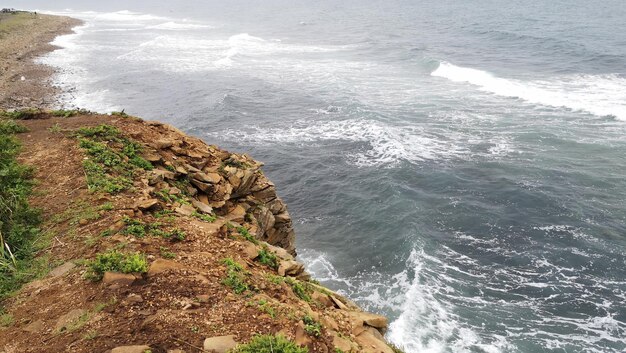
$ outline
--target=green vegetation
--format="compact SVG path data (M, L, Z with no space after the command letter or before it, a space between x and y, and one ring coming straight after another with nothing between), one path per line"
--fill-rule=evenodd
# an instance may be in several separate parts
M256 259L256 261L273 269L277 269L278 267L278 260L276 255L272 252L265 246L264 246L262 250L259 251L258 256Z
M217 216L213 214L209 215L205 214L202 214L196 211L196 212L193 213L192 216L203 221L211 223L214 222L217 218Z
M123 234L133 236L137 238L142 238L149 235L152 236L156 236L168 239L173 242L182 241L187 237L185 232L177 228L167 231L161 229L163 223L157 222L147 224L140 220L128 217L124 217L123 220L126 226L122 231Z
M290 341L281 335L256 335L249 343L240 345L228 353L308 353L308 349L305 347L299 347L294 342Z
M171 203L187 204L187 205L191 204L186 198L183 194L171 194L169 193L170 189L164 189L160 190L155 193L158 198L167 203L173 204Z
M0 186L0 248L0 300L9 295L24 283L36 277L40 272L34 259L34 254L44 246L44 242L36 243L40 236L40 231L38 227L40 223L40 212L28 206L28 198L33 192L32 169L17 162L16 157L20 150L20 144L13 134L26 131L23 127L17 124L12 120L0 119Z
M4 118L14 120L24 120L31 119L35 117L42 112L40 109L28 108L26 109L18 110L10 112L6 111L0 112L0 118Z
M132 186L132 181L138 170L153 170L152 164L139 155L142 149L141 145L124 137L117 128L109 125L102 124L94 127L85 127L78 129L76 134L79 140L79 146L91 157L82 163L87 176L87 182L91 191L101 191L113 194L126 190Z
M88 111L80 110L54 110L50 111L50 114L56 117L62 117L67 118L81 114L88 113Z
M245 271L241 264L238 263L231 258L222 259L222 263L227 266L226 277L221 283L233 289L236 294L241 294L250 289L250 287L246 280L246 278L249 274Z
M247 240L251 242L256 245L260 244L259 243L257 239L252 235L249 232L246 228L242 226L237 228L238 233L244 237Z
M310 335L316 337L320 337L322 332L321 331L322 327L320 323L314 320L311 316L307 315L302 318L305 325L305 331Z
M286 283L289 284L293 291L299 298L308 302L312 301L311 300L311 296L312 290L310 286L306 283L297 280L290 277L286 277L285 280Z
M313 290L310 284L295 279L290 277L283 277L271 274L265 276L268 281L275 284L287 283L291 287L293 292L301 299L310 302L311 300L311 294Z
M276 317L276 313L275 308L271 306L272 305L266 301L268 300L262 299L258 301L258 306L259 310L268 314L271 318L275 318Z
M12 315L8 313L1 313L0 316L0 328L3 327L9 327L13 325L14 321L14 319Z
M95 281L101 280L105 272L138 273L145 273L148 269L148 263L145 256L139 253L121 253L115 250L114 250L98 254L95 259L87 262L88 270L85 278Z
M165 247L160 247L160 256L165 259L172 259L176 258L176 254L171 251L170 250L169 248Z

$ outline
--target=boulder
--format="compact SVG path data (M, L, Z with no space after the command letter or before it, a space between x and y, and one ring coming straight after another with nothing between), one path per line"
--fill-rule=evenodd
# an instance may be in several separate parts
M275 220L275 224L284 224L290 222L291 220L290 214L286 211L283 212L274 216Z
M343 352L349 352L352 350L352 346L351 342L347 339L341 337L336 333L334 333L333 338L333 344L335 347Z
M279 262L278 273L281 276L296 276L304 271L304 265L296 261L292 260L284 260Z
M300 346L308 346L312 344L312 340L306 332L305 329L304 323L301 321L299 321L296 327L295 336L295 343Z
M355 323L362 325L366 325L377 328L383 330L387 328L388 322L387 318L383 316L365 312L360 312L354 311L350 313L350 315Z
M130 274L126 274L115 272L105 272L102 281L105 284L109 285L128 286L134 283L135 279L136 279L134 275Z
M151 351L151 347L146 345L134 345L130 346L123 346L117 347L111 350L111 353L144 353L147 351Z
M334 303L331 298L327 295L318 291L314 291L312 294L312 299L317 302L318 302L324 306L330 308L335 306Z
M362 352L369 353L395 353L385 342L380 340L376 337L369 331L364 331L356 337L356 341L362 348Z
M222 336L216 337L206 338L203 345L203 350L216 353L225 353L230 350L236 347L238 343L234 339L234 335L230 335L226 336Z

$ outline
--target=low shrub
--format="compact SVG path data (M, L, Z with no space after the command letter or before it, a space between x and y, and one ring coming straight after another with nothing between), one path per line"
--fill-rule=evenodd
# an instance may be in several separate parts
M138 253L122 253L115 250L112 250L107 252L98 254L95 259L87 262L88 270L86 276L89 279L96 281L101 280L105 272L138 273L145 273L148 269L148 263L145 255Z

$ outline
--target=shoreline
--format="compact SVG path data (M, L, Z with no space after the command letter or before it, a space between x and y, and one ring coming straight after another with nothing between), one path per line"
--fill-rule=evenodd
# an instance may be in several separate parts
M80 20L68 17L39 14L28 12L20 12L16 14L0 14L0 110L36 107L48 109L59 107L57 98L61 91L50 82L57 69L33 61L37 58L58 48L50 43L58 36L72 33L72 28L81 24Z
M36 168L37 192L30 201L44 212L44 228L57 232L51 248L41 250L36 256L48 256L45 273L0 304L6 305L11 322L8 328L0 326L0 332L10 333L14 344L0 337L0 353L11 353L35 339L48 342L58 349L69 344L78 351L108 348L128 348L122 344L142 344L142 351L165 352L186 341L210 351L214 340L225 340L231 347L247 342L257 334L284 336L299 346L322 352L349 352L392 353L401 351L389 346L384 338L388 323L385 317L365 312L348 299L318 284L295 259L294 233L288 211L260 169L262 164L245 155L232 154L184 134L175 128L158 122L145 121L122 113L107 115L78 111L48 111L56 105L60 89L49 84L55 69L33 62L35 58L55 49L49 42L57 36L69 33L80 21L70 18L26 13L14 31L0 38L3 72L0 78L4 93L0 97L0 109L11 112L0 117L15 119L29 131L19 136L24 148L20 161ZM84 161L90 158L76 146L76 135L82 129L95 129L98 123L117 130L115 139L136 145L149 167L123 182L127 189L122 193L91 193L94 176L90 176ZM84 280L90 258L107 256L109 250L127 247L143 258L145 268L131 274L105 271L95 284ZM146 232L158 234L180 234L177 241L147 238L129 232L139 226ZM186 331L186 325L196 324L193 316L185 317L191 310L211 326ZM223 271L236 279L247 296L242 297L238 286L223 279ZM174 229L170 232L156 231L147 224L162 223ZM124 180L123 175L102 175L98 177L110 183ZM55 220L69 211L81 214L68 222ZM115 331L124 322L137 322L138 327L124 327L123 332ZM157 222L160 210L170 220ZM86 335L77 347L75 335ZM171 341L169 333L185 339ZM187 292L179 292L182 279ZM84 214L80 206L95 214Z

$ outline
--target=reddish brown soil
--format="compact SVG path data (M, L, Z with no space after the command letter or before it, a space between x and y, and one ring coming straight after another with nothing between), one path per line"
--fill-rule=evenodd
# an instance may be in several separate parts
M124 129L126 134L144 142L157 140L159 129L135 119L98 115L84 115L71 118L53 118L41 115L40 119L21 121L30 131L19 135L23 143L21 161L35 167L38 184L31 204L42 209L45 217L44 228L53 234L50 248L39 256L48 256L52 264L61 264L71 260L79 265L66 274L56 277L47 277L25 286L19 294L5 303L15 322L12 326L0 331L0 352L104 352L117 346L133 344L149 344L155 353L180 348L188 352L200 351L205 337L235 334L237 342L245 342L255 335L282 332L293 339L298 321L308 312L333 318L348 338L351 333L343 312L334 308L322 308L299 299L287 284L272 284L265 276L276 271L245 258L242 251L246 242L226 238L217 226L184 216L176 216L166 227L179 227L187 233L186 241L175 243L156 237L137 238L120 234L109 237L98 237L101 232L115 226L125 214L149 222L154 221L152 215L134 211L129 206L143 194L139 188L113 197L89 192L81 163L84 155L72 133L76 128L107 123ZM181 265L181 269L173 269L148 277L144 275L131 286L109 286L83 279L85 268L80 262L113 247L146 253L151 261L160 258L160 247L166 247L176 254L175 262ZM221 283L227 270L220 260L230 256L246 267L257 290L246 295L238 295ZM58 331L61 318L76 309L84 310L84 320L79 327ZM319 338L312 337L311 351L333 351L332 338L325 333ZM88 208L96 208L106 202L113 202L115 209L108 211L99 211L97 218L76 223ZM257 304L260 297L270 302L276 313L275 319L262 311Z

